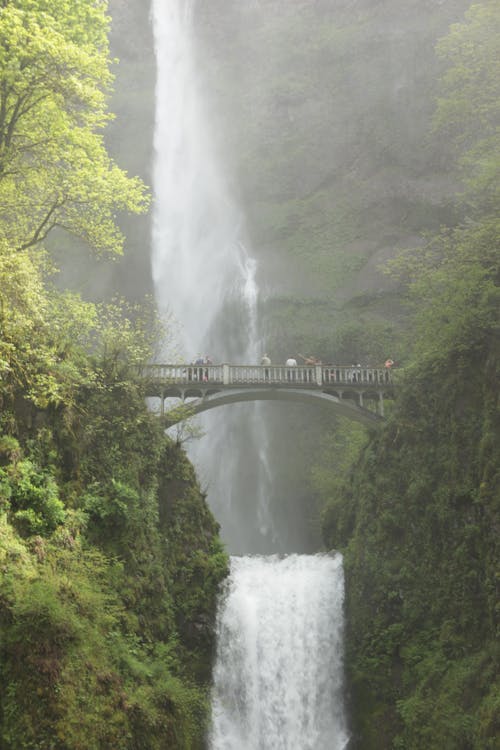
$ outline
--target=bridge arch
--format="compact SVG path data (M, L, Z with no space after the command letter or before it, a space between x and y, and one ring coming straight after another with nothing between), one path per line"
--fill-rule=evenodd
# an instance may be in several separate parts
M315 404L325 406L338 415L346 417L370 427L385 421L381 415L364 407L360 407L351 397L341 398L337 394L327 392L288 389L286 390L258 388L246 388L212 393L208 392L203 396L195 398L191 401L183 401L182 405L164 413L162 418L168 428L187 419L206 411L226 405L254 401L274 401ZM186 391L187 398L190 391Z

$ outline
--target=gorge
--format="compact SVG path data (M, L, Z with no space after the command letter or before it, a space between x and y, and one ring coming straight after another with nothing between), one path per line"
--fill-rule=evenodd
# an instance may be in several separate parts
M0 749L73 750L221 750L283 748L289 750L496 750L500 733L498 618L500 411L498 157L500 8L497 0L191 0L5 0L0 11L0 687ZM286 359L297 360L296 379L305 394L311 380L333 400L331 377L364 409L365 386L352 379L378 380L390 360L395 398L383 399L384 412L361 424L323 407L320 399L225 403L164 431L157 397L141 374L155 363L175 363L169 395L203 398L204 375L229 391L245 369L246 388L263 388L265 352L271 388L289 389Z
M437 232L440 224L459 224L462 208L454 198L461 177L453 167L454 151L437 130L430 138L440 62L434 52L439 36L447 34L450 23L461 21L469 3L414 4L400 5L339 2L328 4L261 2L242 7L235 4L195 6L192 33L198 61L198 85L202 88L215 151L233 192L245 207L246 245L256 257L255 289L260 289L256 331L262 347L284 362L289 350L381 363L389 352L397 359L412 361L400 332L408 326L404 288L380 273L380 265L405 246L422 247L421 233ZM402 490L397 468L390 479L384 459L378 459L376 480L368 470L371 447L360 458L361 473L380 489L376 501L353 481L357 491L316 469L317 488L329 498L323 511L323 536L328 546L347 550L348 678L354 727L352 747L432 746L431 734L417 722L420 709L430 710L413 658L442 685L444 713L454 716L442 733L451 748L470 741L460 738L471 733L480 747L494 743L495 730L487 704L494 698L493 653L486 645L477 663L488 664L482 680L483 709L472 701L462 725L454 696L460 691L459 667L451 655L464 638L460 625L447 632L450 610L436 608L422 639L414 634L425 615L408 589L414 574L419 581L427 564L442 572L442 585L462 589L460 566L491 582L491 557L481 555L470 537L465 546L452 536L459 507L470 533L489 536L480 518L490 515L480 500L472 509L453 498L475 496L467 487L478 487L474 446L483 444L478 432L482 407L476 402L474 414L458 419L468 436L463 477L451 455L440 466L450 465L440 480L428 476L419 497L420 519L407 512L421 479L407 468L407 488ZM307 428L313 417L305 411L282 412L267 409L267 512L274 522L256 523L286 552L318 549L316 508L311 507L311 487L302 488L300 474L314 458L308 446L319 439L334 446L329 458L338 470L361 437L346 430L345 443L315 416L315 430ZM415 553L426 548L424 530L435 535L436 516L447 517L449 560L430 554L428 564L413 558L412 536L424 535ZM445 414L458 410L446 398L428 423L443 419L442 442L454 428ZM402 440L397 422L415 419L415 411L397 411L386 434ZM438 350L428 346L429 328L420 328L422 367ZM486 345L479 357L495 372L495 346ZM473 609L480 593L473 588L455 598ZM464 662L464 681L476 679L473 656ZM274 551L273 544L253 544L243 547L244 552ZM480 460L480 475L499 453L493 449ZM479 607L486 622L493 602L487 595ZM277 538L281 533L292 520L296 527L287 540ZM397 575L392 569L403 558L414 561ZM491 436L496 433L485 414L482 429ZM376 595L366 581L385 581ZM461 386L448 382L459 404ZM453 353L444 369L457 370ZM372 554L371 565L363 555L364 543ZM376 560L387 556L387 565L378 570ZM477 385L487 402L488 384ZM287 502L293 498L299 513L291 512ZM370 622L370 611L380 611L380 619ZM471 286L471 310L478 305ZM495 495L493 476L485 483ZM384 730L373 718L384 716ZM442 352L449 352L450 342L443 341ZM240 538L232 550L242 551ZM248 526L248 515L237 526ZM495 12L486 4L484 14Z

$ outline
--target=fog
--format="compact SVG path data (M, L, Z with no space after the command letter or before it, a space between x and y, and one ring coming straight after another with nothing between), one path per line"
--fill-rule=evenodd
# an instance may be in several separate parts
M457 187L448 144L432 132L432 115L439 90L440 66L433 50L437 39L446 33L450 23L460 21L469 3L462 0L424 2L420 0L334 0L322 2L279 0L214 0L193 4L193 56L211 148L232 203L239 210L247 249L257 263L259 335L254 345L267 350L273 362L282 363L289 355L314 354L325 361L359 359L376 365L387 356L392 336L405 325L405 312L395 284L380 267L400 249L421 244L422 234L452 219L450 200ZM111 0L113 51L118 57L116 92L110 105L118 115L108 134L108 145L122 166L152 182L156 69L150 20L142 0ZM326 430L336 425L309 408L270 404L265 413L269 457L274 477L269 499L273 528L289 528L278 546L289 551L319 546L315 501L309 481L310 468ZM151 251L151 216L122 222L128 238L122 263L84 272L94 278L99 295L112 288L137 296L152 290ZM242 508L252 504L252 470L240 473ZM213 487L214 478L202 476L208 488ZM230 430L238 431L238 417Z

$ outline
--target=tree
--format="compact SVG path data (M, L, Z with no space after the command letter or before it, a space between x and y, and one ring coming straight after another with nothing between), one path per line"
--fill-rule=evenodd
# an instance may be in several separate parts
M498 52L498 39L500 35L500 4L495 0L472 4L464 23L454 24L447 36L440 40L437 47L438 54L447 66L442 82L442 94L438 101L434 123L436 128L452 139L456 146L458 159L463 171L468 202L481 212L497 210L500 198L500 58Z
M51 267L43 250L20 250L13 252L11 247L0 240L0 401L3 407L3 419L7 418L9 406L21 395L39 408L61 404L72 405L77 387L93 381L94 377L87 353L97 325L95 305L82 301L76 294L59 292L48 285L46 276Z
M143 183L137 178L130 179L109 157L103 143L102 130L112 116L106 111L106 99L112 79L106 34L108 22L105 3L86 0L4 0L0 12L0 208L4 218L0 236L17 249L30 247L42 242L53 228L60 227L86 240L99 251L120 252L124 240L114 220L118 210L143 211L147 205Z
M430 368L439 368L442 356L447 357L450 350L460 353L484 346L484 342L498 335L497 313L500 302L500 262L498 252L500 233L498 206L500 199L500 61L498 54L498 39L500 32L500 4L494 0L471 5L463 23L453 25L448 35L439 41L436 50L446 65L434 119L434 129L447 136L455 146L457 163L463 177L465 192L457 197L457 203L465 216L459 226L444 229L418 251L410 250L392 263L409 283L410 295L416 306L416 339L412 331L414 360L428 359Z

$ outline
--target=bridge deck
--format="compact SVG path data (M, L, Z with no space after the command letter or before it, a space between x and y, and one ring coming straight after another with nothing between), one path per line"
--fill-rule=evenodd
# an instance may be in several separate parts
M158 390L158 395L173 386L183 389L191 386L204 391L215 385L218 390L225 388L251 386L320 389L333 388L337 390L339 386L357 391L376 390L391 390L393 385L391 372L383 368L374 368L351 366L321 365L288 367L284 366L232 365L227 364L213 365L153 364L141 368L141 374L154 390Z

